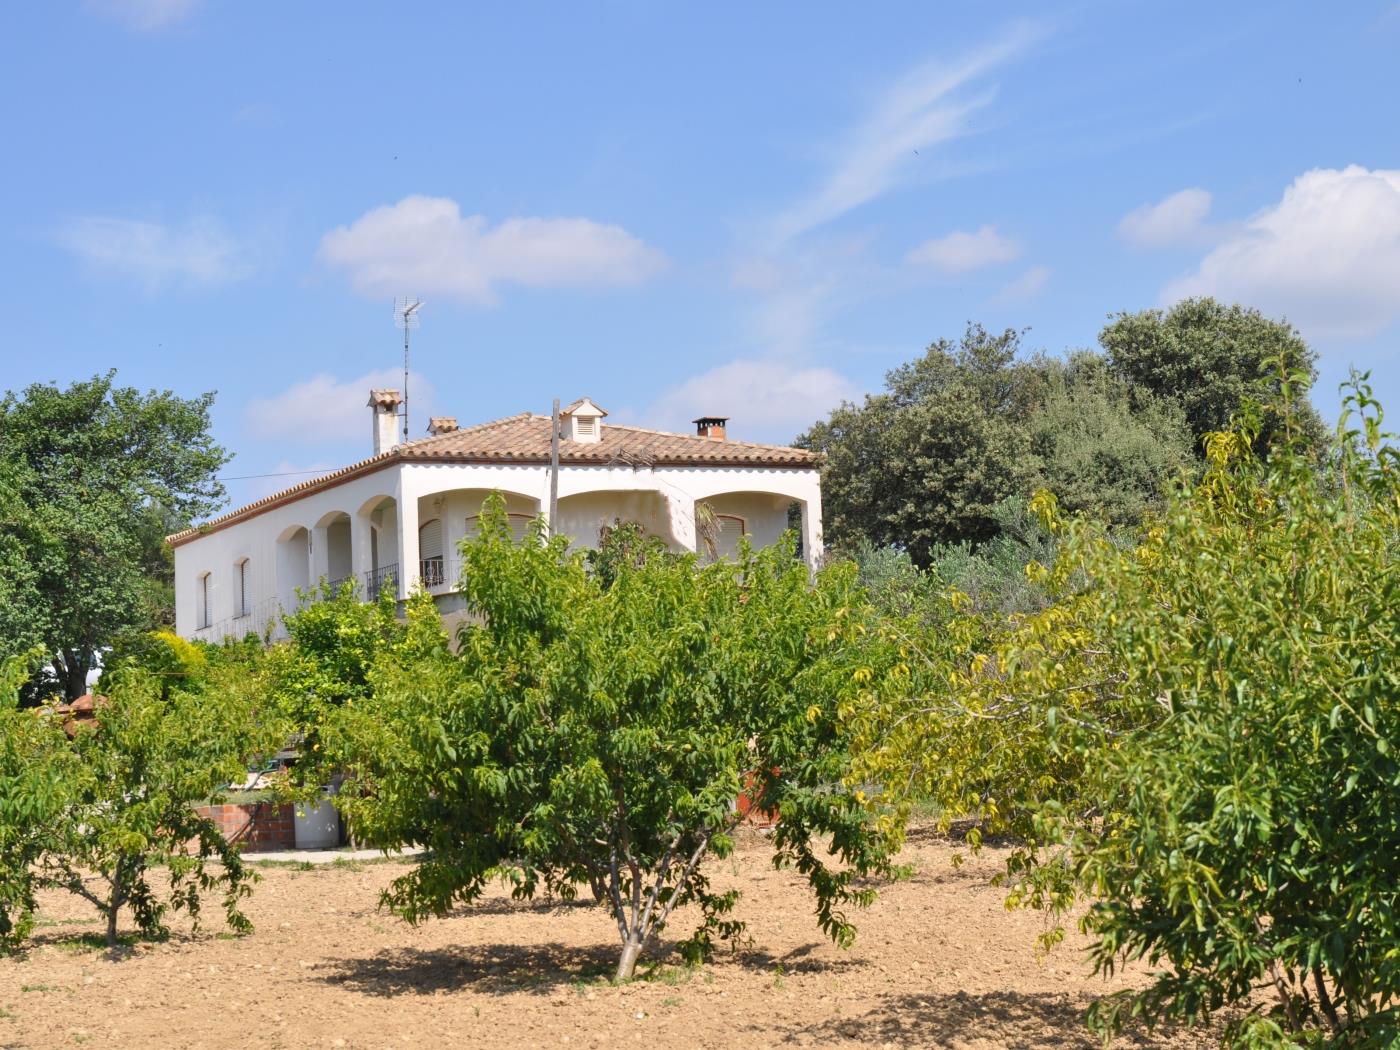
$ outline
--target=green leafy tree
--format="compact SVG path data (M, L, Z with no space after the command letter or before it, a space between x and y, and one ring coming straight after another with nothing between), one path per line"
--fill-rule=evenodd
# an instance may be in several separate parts
M903 643L919 655L911 671L877 682L878 701L849 711L861 747L859 774L883 778L893 792L931 796L947 813L980 816L981 827L1019 834L1007 875L1013 901L1063 910L1084 894L1091 902L1083 923L1096 967L1107 974L1126 960L1146 960L1154 980L1096 1004L1090 1022L1107 1035L1129 1022L1205 1024L1221 1011L1239 1012L1226 1027L1227 1043L1242 1046L1390 1046L1400 1037L1400 921L1396 859L1400 854L1400 716L1391 669L1397 654L1395 558L1400 544L1400 458L1363 383L1340 439L1340 476L1318 471L1306 419L1295 425L1291 397L1307 375L1280 375L1281 402L1273 413L1247 408L1235 429L1209 438L1206 474L1177 491L1134 546L1117 542L1100 524L1059 515L1048 497L1036 501L1059 538L1056 561L1030 569L1055 600L1037 613L1003 618L966 615ZM1262 420L1279 426L1260 459Z
M994 506L1024 488L1027 446L1021 420L1029 410L1042 381L1036 366L1016 361L1021 335L1011 329L995 335L971 324L957 344L945 339L931 345L921 358L887 373L885 392L868 396L861 405L846 403L797 439L797 444L823 453L823 505L826 534L837 547L865 540L906 550L917 564L926 567L936 544L985 541L995 534Z
M1283 361L1285 373L1303 373L1304 380L1290 389L1294 404L1287 406L1295 428L1318 445L1327 439L1326 429L1306 397L1315 375L1316 354L1288 322L1268 319L1257 310L1208 298L1184 299L1165 311L1154 309L1116 315L1100 333L1099 340L1110 366L1138 392L1180 405L1194 440L1195 455L1204 457L1203 440L1206 434L1225 430L1246 399L1271 408L1259 431L1259 439L1267 445L1280 427L1280 372L1271 362Z
M58 721L46 712L18 706L20 686L30 675L29 660L23 657L12 657L0 663L0 952L11 951L23 942L31 930L36 903L35 892L39 884L36 865L59 841L58 830L66 816L80 772L77 760Z
M1149 512L1160 507L1168 486L1195 465L1192 436L1179 403L1142 389L1134 391L1124 379L1106 367L1103 358L1081 351L1064 362L1046 362L1047 384L1041 399L1026 421L1029 449L1033 461L1027 492L1043 488L1054 493L1065 512L1084 513L1116 527L1139 524Z
M51 655L52 669L63 695L70 699L82 694L99 650L124 634L168 622L169 562L163 547L163 529L215 508L224 492L214 476L229 457L209 436L211 394L184 400L167 391L146 393L115 386L113 372L63 388L39 384L0 399L0 582L0 644L11 654L38 646Z
M226 842L213 822L196 814L195 805L219 798L231 784L242 784L251 763L281 746L287 726L270 709L255 679L237 657L222 658L211 648L216 664L203 676L182 664L175 679L162 674L163 657L154 672L130 662L109 674L109 698L97 706L95 721L77 726L71 748L77 758L57 841L40 857L38 870L43 884L67 889L93 904L105 917L107 944L116 945L120 915L129 909L143 936L161 936L165 933L164 915L183 910L198 920L202 894L220 888L226 921L239 933L251 928L239 906L255 877L242 863L237 845Z
M498 496L487 503L479 539L464 545L463 595L480 620L462 627L454 650L428 597L410 601L408 636L374 662L368 696L340 707L324 732L328 748L349 773L338 799L359 839L386 849L416 842L429 848L427 859L386 891L384 903L413 922L476 898L493 875L507 877L522 898L546 890L568 897L587 886L610 911L621 941L618 978L630 977L643 948L662 931L675 908L694 902L703 921L684 947L696 956L741 928L731 917L735 894L712 890L704 862L732 849L740 794L779 816L772 838L775 864L795 866L814 890L818 923L840 943L854 936L846 909L871 899L858 877L889 870L885 839L870 822L857 792L842 785L848 762L835 699L861 688L854 676L866 643L859 591L849 565L823 572L815 582L784 545L707 567L657 551L640 558L635 544L596 560L609 569L606 581L561 539L513 544Z

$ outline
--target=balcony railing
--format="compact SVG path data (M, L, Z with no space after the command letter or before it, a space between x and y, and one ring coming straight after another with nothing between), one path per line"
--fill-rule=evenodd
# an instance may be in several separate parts
M420 564L420 577L423 587L431 590L443 588L447 582L444 559L440 556L423 560Z
M378 600L381 594L386 588L397 594L397 587L398 567L396 563L365 572L365 599L372 602Z

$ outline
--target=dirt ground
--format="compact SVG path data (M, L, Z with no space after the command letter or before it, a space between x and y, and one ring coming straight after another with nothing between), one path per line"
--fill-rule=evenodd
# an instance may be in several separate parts
M1033 949L1041 917L1004 909L1002 893L988 883L1003 858L993 847L956 870L949 862L956 845L916 834L903 859L915 866L914 878L885 886L876 905L858 917L859 937L850 951L829 944L814 925L810 897L793 873L772 871L761 838L746 841L731 859L711 863L716 884L741 886L740 916L748 922L751 944L693 972L672 957L636 981L616 987L607 980L618 951L609 918L595 907L515 903L501 890L451 917L413 928L377 910L378 891L407 867L399 860L308 870L268 866L247 908L256 933L235 939L214 926L192 937L184 926L166 943L135 945L114 958L76 938L101 928L75 897L49 896L34 946L20 957L0 961L0 1048L93 1047L327 1048L488 1047L889 1047L1026 1048L1097 1047L1081 1025L1082 1011L1095 996L1120 986L1092 978L1074 938L1043 959ZM1215 1045L1205 1034L1120 1039L1120 1046L1203 1047ZM687 932L682 915L672 932Z

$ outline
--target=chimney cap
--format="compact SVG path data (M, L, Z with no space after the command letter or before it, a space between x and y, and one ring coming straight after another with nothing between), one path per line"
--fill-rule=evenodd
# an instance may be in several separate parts
M456 417L446 416L436 416L429 419L427 430L429 434L435 436L446 433L454 432L460 429Z
M701 416L691 421L698 426L705 425L725 425L731 417L710 415L708 416Z
M369 407L380 408L397 408L402 402L402 397L398 389L371 389L367 403Z

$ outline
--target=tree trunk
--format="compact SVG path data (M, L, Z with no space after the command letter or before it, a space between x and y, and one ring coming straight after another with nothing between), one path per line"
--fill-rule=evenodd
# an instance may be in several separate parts
M615 977L619 981L631 979L634 975L636 964L641 953L643 945L642 939L635 932L624 944Z
M118 943L117 934L120 905L115 894L107 907L107 917L106 940L109 949L115 949Z
M70 702L87 693L86 681L89 668L89 661L80 656L75 650L64 649L60 677L64 692L64 699Z

